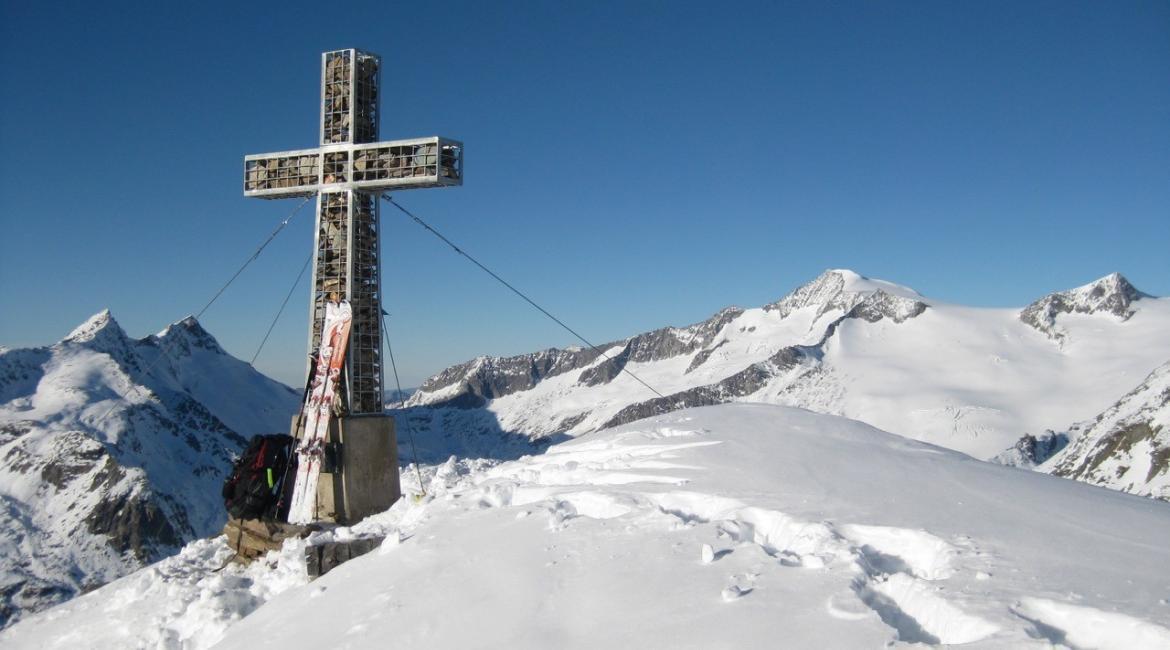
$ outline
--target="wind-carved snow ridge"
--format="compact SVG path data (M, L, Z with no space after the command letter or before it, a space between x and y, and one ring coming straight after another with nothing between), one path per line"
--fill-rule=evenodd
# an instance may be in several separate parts
M1001 467L885 433L857 422L790 408L759 405L723 405L662 416L551 447L546 453L508 462L454 459L425 469L428 497L403 501L358 525L315 534L323 540L385 534L382 547L302 586L292 561L274 557L255 574L231 573L219 584L207 572L222 554L222 539L190 546L185 570L143 571L0 633L4 647L73 648L55 632L91 627L99 647L119 647L255 648L259 640L273 647L376 647L389 639L433 647L588 648L605 647L763 647L781 640L793 647L879 647L892 644L967 645L974 648L1163 647L1170 610L1146 596L1164 590L1161 570L1169 560L1170 512L1149 508L1146 501L1038 474ZM200 620L206 622L206 633L191 634Z
M1091 648L1101 650L1131 650L1139 648L1170 648L1170 630L1127 615L1105 611L1092 607L1079 606L1038 598L1025 598L1015 610L1020 617L1034 623L1038 634L1055 644L1076 648Z

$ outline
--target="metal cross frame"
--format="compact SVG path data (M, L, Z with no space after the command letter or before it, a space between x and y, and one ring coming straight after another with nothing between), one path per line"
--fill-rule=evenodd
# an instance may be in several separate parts
M325 302L335 296L349 301L354 312L347 357L344 398L347 411L355 415L383 413L383 366L381 357L380 212L378 194L394 190L460 186L463 179L463 143L439 136L379 142L381 58L376 55L353 48L322 53L319 148L249 155L244 158L244 196L268 199L317 196L317 201L309 341L310 360L317 353L323 325Z

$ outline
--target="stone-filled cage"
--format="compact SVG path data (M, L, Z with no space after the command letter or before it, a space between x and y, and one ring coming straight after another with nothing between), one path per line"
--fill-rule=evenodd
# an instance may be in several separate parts
M354 49L346 49L322 53L321 140L321 145L367 143L376 141L378 137L378 111L381 62L379 56Z

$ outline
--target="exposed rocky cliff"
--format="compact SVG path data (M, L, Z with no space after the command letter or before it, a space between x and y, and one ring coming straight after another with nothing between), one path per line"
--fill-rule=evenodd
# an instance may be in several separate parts
M426 380L410 400L410 405L449 406L461 408L479 408L490 400L533 388L541 381L566 373L591 367L578 379L583 385L592 386L612 381L629 362L644 363L690 353L707 346L727 323L742 313L742 309L730 307L699 323L684 328L666 327L616 342L600 345L598 350L581 348L553 349L510 357L481 357L447 369ZM597 350L608 351L604 360Z
M1065 450L1043 466L1042 470L1057 475L1136 494L1170 501L1170 361L1155 370L1137 387L1091 421L1082 423L1074 434L1076 438Z

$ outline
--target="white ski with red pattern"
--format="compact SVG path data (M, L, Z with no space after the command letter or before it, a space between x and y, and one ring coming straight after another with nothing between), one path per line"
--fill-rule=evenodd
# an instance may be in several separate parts
M299 462L287 521L296 524L308 524L316 520L317 488L322 458L327 440L330 420L333 416L333 402L339 384L352 322L352 311L349 302L327 303L323 329L316 368L303 409L302 419L305 424L305 431L299 442L297 450Z

